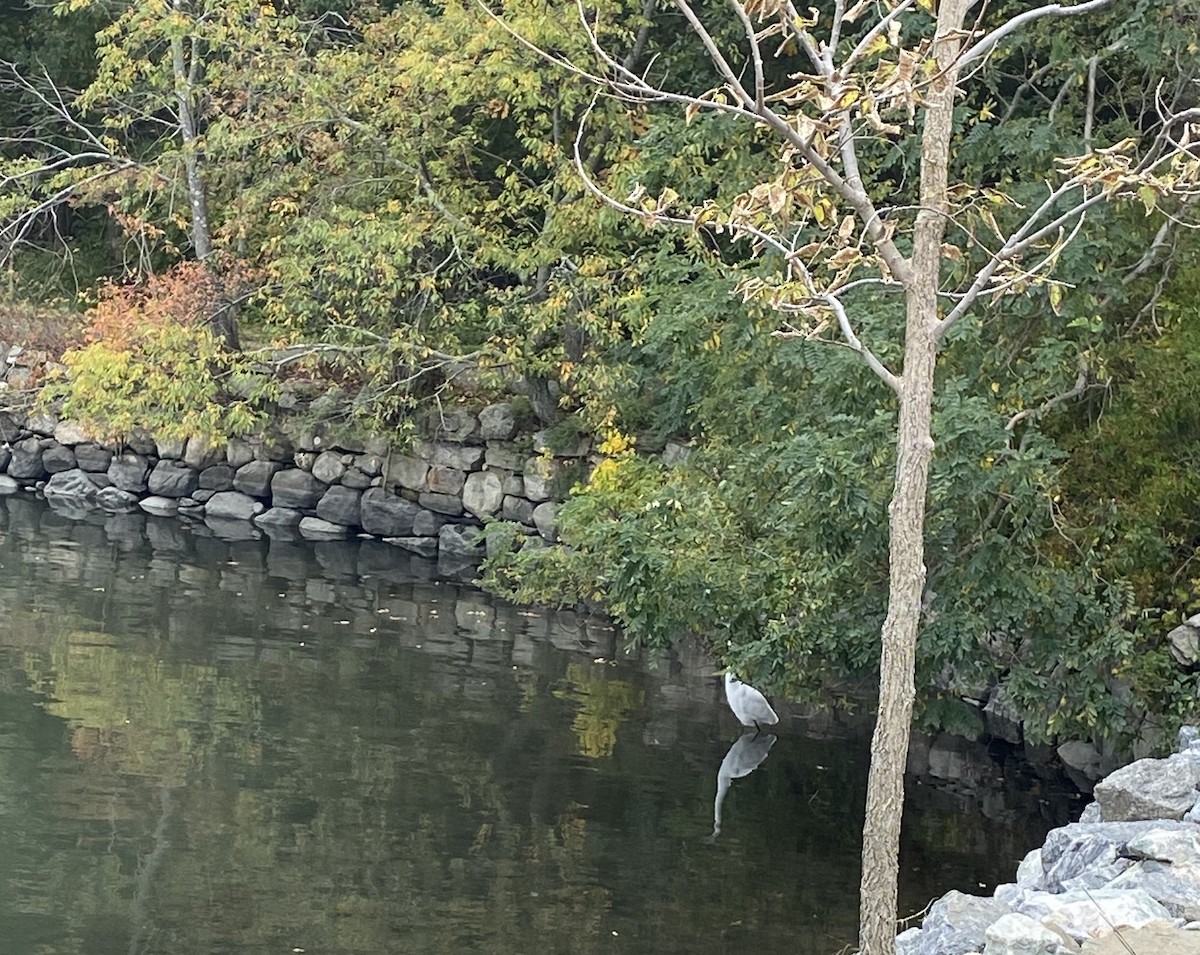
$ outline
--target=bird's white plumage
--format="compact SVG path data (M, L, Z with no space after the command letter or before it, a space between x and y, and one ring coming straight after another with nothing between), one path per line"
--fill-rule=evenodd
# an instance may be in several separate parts
M734 714L744 726L775 725L778 721L778 717L761 692L736 678L732 673L725 673L725 689L727 701Z

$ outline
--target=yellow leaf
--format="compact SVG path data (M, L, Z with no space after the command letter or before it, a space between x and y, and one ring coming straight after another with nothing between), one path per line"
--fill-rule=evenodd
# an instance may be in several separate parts
M882 33L875 36L864 52L866 56L876 55L884 53L889 50L889 43L887 38Z
M1148 216L1154 211L1158 196L1156 191L1151 185L1142 185L1137 189L1137 194L1145 206L1145 212Z
M1063 286L1056 284L1050 284L1048 291L1048 296L1053 311L1056 315L1060 313L1060 307L1064 295Z
M860 99L861 95L860 91L852 88L845 91L839 98L837 102L837 108L842 109L846 109L853 105L856 101Z

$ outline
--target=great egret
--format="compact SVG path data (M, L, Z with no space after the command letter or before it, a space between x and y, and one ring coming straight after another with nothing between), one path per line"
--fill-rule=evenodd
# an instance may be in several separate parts
M741 681L730 672L725 673L725 694L730 707L743 726L753 726L757 730L761 730L762 725L775 725L778 721L778 717L762 693L753 687Z
M721 814L723 802L733 779L744 777L754 771L766 758L777 738L772 734L762 735L756 732L746 732L733 744L720 765L717 776L717 787L714 805L714 825L712 833L706 840L710 844L716 840L721 831Z

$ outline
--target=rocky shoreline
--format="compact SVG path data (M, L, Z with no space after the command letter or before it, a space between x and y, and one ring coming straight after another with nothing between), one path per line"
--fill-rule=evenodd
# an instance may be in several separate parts
M1079 821L1050 831L1042 846L1031 851L1018 867L1015 883L1000 885L989 898L952 891L931 905L921 925L897 936L895 955L1200 955L1200 728L1186 727L1180 731L1178 752L1164 759L1142 758L1108 775L1094 787L1095 800L1084 811Z
M587 437L553 442L547 433L527 430L515 405L499 401L477 412L446 410L431 420L422 437L398 450L385 438L363 441L286 418L267 433L215 442L199 438L172 441L136 433L119 446L100 444L77 423L44 412L27 416L0 411L0 493L24 490L40 493L57 507L97 508L113 513L140 509L152 515L186 517L213 525L248 524L264 533L292 533L314 541L368 535L415 553L478 562L486 553L480 530L492 519L514 522L525 546L556 542L557 507L573 482L583 479L599 459Z

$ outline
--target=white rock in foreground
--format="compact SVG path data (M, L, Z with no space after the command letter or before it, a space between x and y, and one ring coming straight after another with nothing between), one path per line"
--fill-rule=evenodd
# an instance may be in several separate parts
M1167 909L1142 889L1126 890L1107 888L1100 888L1057 894L1044 893L1031 896L1020 908L1021 913L1040 920L1047 927L1061 930L1081 943L1084 939L1101 937L1123 927L1138 928L1159 920L1170 920L1171 916Z
M1000 918L986 930L986 944L982 955L1055 955L1063 941L1062 937L1028 916L1017 913L1011 913Z

